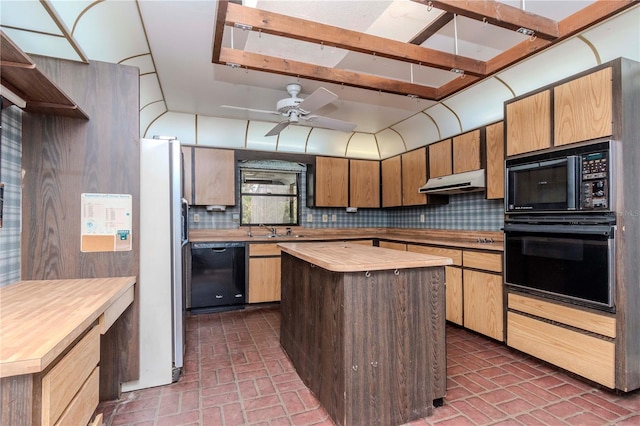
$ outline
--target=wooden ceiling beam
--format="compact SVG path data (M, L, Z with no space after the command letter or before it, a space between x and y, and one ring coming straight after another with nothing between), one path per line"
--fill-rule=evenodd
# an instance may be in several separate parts
M496 26L516 31L520 28L526 28L535 32L536 37L548 40L553 40L559 36L558 22L545 17L524 11L518 8L497 1L489 0L412 0L415 2L480 21L484 21Z
M431 23L411 40L408 42L412 44L420 45L424 42L431 37L447 24L453 20L455 14L448 12L443 12Z
M537 38L534 40L526 40L507 50L487 61L487 74L490 75L516 63L534 54L560 42L596 24L621 12L628 8L638 4L638 0L599 0L591 4L558 22L559 33L559 37L552 41L541 40Z
M220 51L219 63L228 65L235 64L248 69L310 79L378 91L403 95L411 95L424 99L435 100L437 95L436 89L432 87L414 84L407 82L354 72L336 68L332 68L264 55L222 47Z
M242 24L251 26L253 30L288 38L330 46L405 62L447 70L460 69L470 75L485 76L485 62L471 58L456 55L407 43L337 27L266 11L227 3L226 8L226 25Z

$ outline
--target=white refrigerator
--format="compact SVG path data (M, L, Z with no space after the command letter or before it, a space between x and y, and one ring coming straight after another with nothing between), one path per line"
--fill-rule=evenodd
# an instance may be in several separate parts
M140 139L140 238L139 289L139 323L140 379L122 384L122 392L168 384L178 380L183 364L185 343L186 315L182 253L188 246L188 206L182 196L182 162L180 141L160 137L156 139Z

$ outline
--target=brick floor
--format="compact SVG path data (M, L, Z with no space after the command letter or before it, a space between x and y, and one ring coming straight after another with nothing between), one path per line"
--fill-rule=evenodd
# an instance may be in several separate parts
M176 384L124 393L120 400L101 403L97 411L104 413L105 425L171 425L265 426L286 425L334 425L326 412L299 378L279 344L279 310L276 305L238 311L192 316L188 318L187 349L183 374ZM500 343L455 326L447 325L447 395L443 406L435 409L432 416L411 422L410 426L445 425L640 425L640 392L616 393L588 383L545 363L511 349Z

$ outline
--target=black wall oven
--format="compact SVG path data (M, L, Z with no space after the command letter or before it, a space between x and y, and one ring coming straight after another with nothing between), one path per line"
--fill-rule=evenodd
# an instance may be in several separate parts
M590 217L568 221L563 218L543 217L505 222L505 283L509 286L542 296L611 312L615 311L615 223L612 216Z

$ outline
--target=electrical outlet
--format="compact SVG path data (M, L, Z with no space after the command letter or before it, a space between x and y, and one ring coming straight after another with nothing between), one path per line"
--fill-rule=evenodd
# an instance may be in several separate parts
M193 215L193 221L197 223L198 222L200 221L200 215L196 213L196 214Z
M332 222L336 222L337 220L337 216L336 214L332 214L331 219Z
M307 216L307 222L313 222L313 215L312 213L308 213Z
M235 223L239 223L239 214L233 214L232 217L232 221Z
M322 222L328 222L328 216L327 214L323 214L322 217Z
M425 216L424 214L420 214L420 222L423 223L425 222Z

